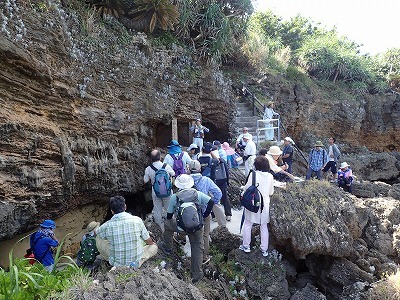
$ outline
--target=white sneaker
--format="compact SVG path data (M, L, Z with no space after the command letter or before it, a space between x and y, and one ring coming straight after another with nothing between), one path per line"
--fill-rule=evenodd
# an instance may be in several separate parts
M250 253L251 251L250 246L248 246L240 245L239 250L241 250L245 252L246 253Z
M226 221L231 221L231 216L226 216Z
M263 257L267 257L269 253L268 254L268 250L261 250L260 248Z

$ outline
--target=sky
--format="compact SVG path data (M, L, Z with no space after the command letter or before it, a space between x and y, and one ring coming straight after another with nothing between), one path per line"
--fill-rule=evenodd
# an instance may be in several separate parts
M333 1L321 0L253 0L254 7L258 10L263 11L270 9L277 15L286 20L299 14L304 17L309 18L316 23L320 23L328 29L330 29L336 26L338 32L359 44L363 45L360 49L362 53L377 54L393 47L400 48L400 0L337 0Z

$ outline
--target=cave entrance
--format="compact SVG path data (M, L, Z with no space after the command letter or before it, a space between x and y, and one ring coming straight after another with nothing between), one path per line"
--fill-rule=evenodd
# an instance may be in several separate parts
M137 216L144 220L146 219L146 215L152 212L153 204L151 194L151 189L149 190L142 191L135 193L127 193L121 195L125 198L127 209L125 211L135 216ZM107 213L104 222L111 219L112 215L110 208L108 207Z

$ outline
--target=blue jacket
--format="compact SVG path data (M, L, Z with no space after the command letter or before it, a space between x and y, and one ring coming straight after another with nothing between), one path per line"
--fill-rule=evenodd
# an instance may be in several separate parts
M45 266L49 266L53 264L54 264L54 259L52 254L51 247L57 247L59 242L47 236L45 236L40 232L36 232L34 237L33 240L35 244L34 245L30 245L33 250L36 259Z

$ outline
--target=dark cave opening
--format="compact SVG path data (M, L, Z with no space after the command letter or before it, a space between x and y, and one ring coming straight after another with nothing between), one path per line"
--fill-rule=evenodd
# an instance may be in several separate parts
M127 209L125 211L135 216L137 216L144 220L146 219L146 215L152 212L153 206L151 195L151 190L147 190L134 193L130 193L120 194L125 198ZM111 219L112 215L110 208L108 206L107 214L103 222L105 222Z

